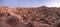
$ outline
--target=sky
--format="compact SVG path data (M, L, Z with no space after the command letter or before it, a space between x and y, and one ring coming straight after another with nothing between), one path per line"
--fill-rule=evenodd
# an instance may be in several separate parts
M11 8L16 7L37 7L45 5L45 6L54 7L60 7L60 0L0 0L0 6L4 6L13 7Z

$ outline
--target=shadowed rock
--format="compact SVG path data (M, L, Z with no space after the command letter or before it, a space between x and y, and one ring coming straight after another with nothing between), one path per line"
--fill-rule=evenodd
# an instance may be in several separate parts
M55 23L50 26L51 27L60 27L60 18L59 20L55 22Z

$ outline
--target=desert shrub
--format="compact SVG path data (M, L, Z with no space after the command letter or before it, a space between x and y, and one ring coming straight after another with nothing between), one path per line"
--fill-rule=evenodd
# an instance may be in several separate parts
M7 24L12 25L17 25L19 23L19 19L15 16L9 16L6 21Z

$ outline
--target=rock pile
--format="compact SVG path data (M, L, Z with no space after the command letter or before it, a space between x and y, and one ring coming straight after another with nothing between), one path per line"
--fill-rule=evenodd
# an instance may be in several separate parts
M57 7L46 7L46 6L37 7L37 8L3 8L3 9L0 9L0 25L1 25L1 27L6 27L7 26L7 27L60 27L59 24L60 23L60 20L59 19L60 19L60 8L57 8ZM9 13L8 11L10 11ZM10 12L12 12L12 14ZM3 25L4 22L4 25ZM14 15L13 14L14 14ZM20 17L19 17L20 16Z

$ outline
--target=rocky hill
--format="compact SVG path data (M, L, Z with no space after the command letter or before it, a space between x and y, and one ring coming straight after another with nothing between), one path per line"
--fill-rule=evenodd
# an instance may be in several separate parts
M3 7L0 7L0 27L60 27L59 24L60 26L60 8L54 7L48 7L44 6L32 8L19 8L21 7L14 8L10 8L5 6L1 6Z

